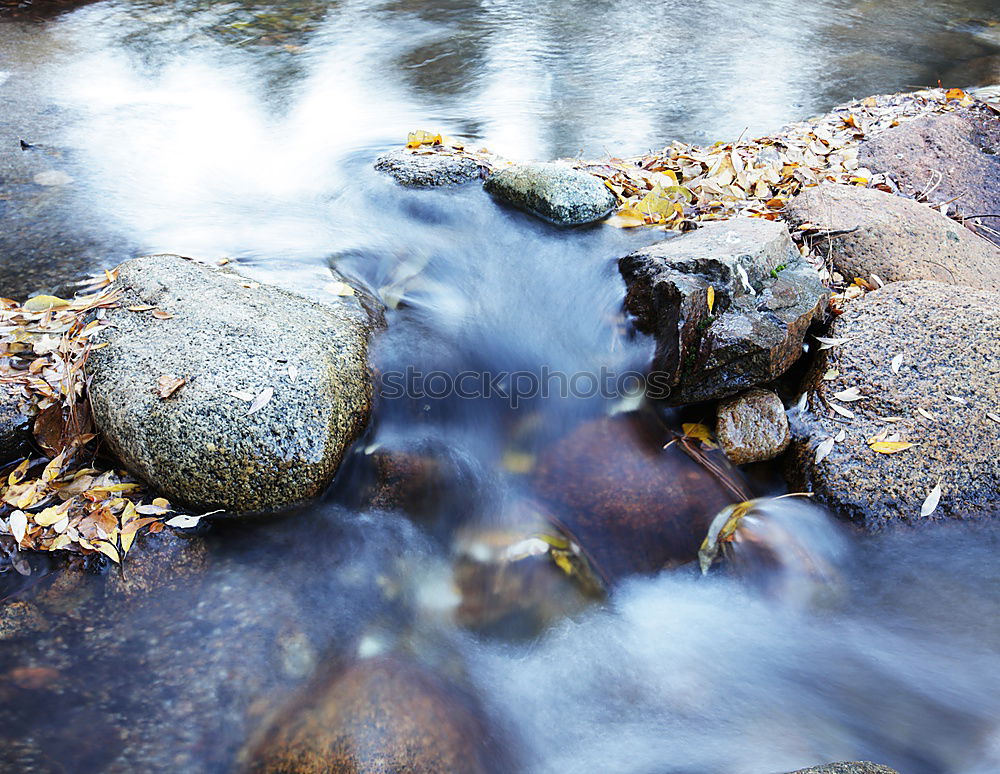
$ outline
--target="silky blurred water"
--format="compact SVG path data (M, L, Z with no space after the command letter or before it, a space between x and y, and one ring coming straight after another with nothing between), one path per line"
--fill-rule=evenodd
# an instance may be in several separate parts
M298 2L95 2L45 21L0 20L0 297L51 288L132 255L163 251L235 262L254 275L321 298L331 264L385 297L398 298L372 356L379 371L640 370L650 357L649 341L627 335L616 259L659 235L598 228L561 231L495 204L475 185L453 190L408 191L372 170L372 159L420 128L454 134L515 158L636 153L678 139L705 143L767 132L851 98L930 85L973 85L996 67L998 15L994 2L705 1L652 3L496 0ZM531 400L515 411L505 401L409 400L379 403L371 427L322 502L277 522L225 527L207 536L211 562L197 579L124 604L94 581L32 638L0 641L0 685L7 766L58 771L227 771L265 706L303 687L324 659L404 643L444 670L461 665L531 772L776 772L839 759L872 758L910 774L1000 770L997 528L958 524L861 538L816 509L796 505L785 514L798 558L804 545L834 571L816 589L795 564L760 579L683 571L630 581L605 603L526 642L489 641L454 628L447 522L500 521L527 487L509 463L509 453L532 454L576 425L616 408L616 400ZM430 443L463 470L461 498L441 499L427 524L358 508L355 491L369 473L366 450ZM58 669L68 687L42 691L10 686L19 668ZM57 186L39 183L40 172L64 172Z

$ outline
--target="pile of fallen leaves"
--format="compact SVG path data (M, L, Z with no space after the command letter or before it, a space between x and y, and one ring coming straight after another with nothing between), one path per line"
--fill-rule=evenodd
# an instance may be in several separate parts
M108 272L71 300L46 295L33 297L21 305L9 299L0 299L0 387L16 398L21 413L30 418L39 451L0 470L0 535L9 535L20 549L47 551L64 550L82 554L101 553L118 563L124 559L140 529L159 532L172 508L162 497L145 503L140 497L143 487L124 472L97 467L97 442L86 400L85 363L90 352L104 345L92 343L96 334L109 325L106 316L107 310L118 306L118 294L111 288L115 273Z

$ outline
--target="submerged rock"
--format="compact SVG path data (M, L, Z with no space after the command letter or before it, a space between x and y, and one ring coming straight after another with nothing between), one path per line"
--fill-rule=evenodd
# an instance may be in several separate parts
M720 402L717 411L716 436L723 450L732 463L738 465L769 460L781 454L790 444L790 434L788 420L781 399L771 390L753 389L732 399Z
M793 487L813 492L837 514L853 519L874 531L894 521L986 517L1000 513L1000 310L995 293L925 281L894 283L850 303L827 335L843 343L821 352L807 380L808 407L793 424L794 452L790 477ZM887 440L914 443L913 447L887 455L871 444ZM932 515L921 515L922 504L939 481L942 495ZM848 417L829 408L832 404L853 415Z
M415 152L408 149L396 149L380 156L375 163L375 170L391 175L400 185L418 187L433 187L457 185L480 179L483 171L479 163L473 159L457 155L439 153Z
M807 328L824 316L829 296L816 271L794 249L785 224L759 219L738 218L671 238L622 258L618 265L627 285L626 307L637 318L638 328L655 336L657 346L652 366L670 386L669 403L677 404L727 397L780 376L799 358Z
M14 392L11 385L0 383L0 465L16 458L27 436L28 419L21 413L19 396Z
M558 163L532 163L510 166L494 173L485 181L485 189L498 199L558 225L579 225L601 220L612 212L616 205L615 197L600 178Z
M233 512L256 512L281 508L317 495L331 479L345 451L366 424L373 390L367 363L367 345L372 325L357 296L345 296L335 305L321 305L275 287L262 285L229 271L215 270L178 256L158 255L133 260L120 265L116 287L122 291L122 306L108 315L114 323L103 336L108 345L93 352L88 363L91 402L97 426L126 466L169 497L200 508L220 508Z
M849 280L855 277L867 278L873 273L886 282L913 280L931 280L992 290L1000 290L1000 249L930 207L912 200L873 189L834 184L824 184L805 190L789 202L786 212L790 222L795 225L812 224L823 230L838 232L823 243L821 253L830 256L836 269Z
M865 761L857 762L842 762L828 764L797 770L788 774L899 774L895 770L886 766Z
M653 419L632 415L623 415L587 422L556 443L541 456L533 484L539 497L549 504L556 522L580 547L598 575L609 585L628 575L657 572L666 567L694 560L714 516L725 506L746 499L739 474L729 466L721 452L704 452L708 465L698 463L677 441L664 448L669 438Z
M384 772L407 772L411 774L435 774L439 772L467 772L471 774L506 771L495 748L494 733L475 699L459 687L410 660L388 656L359 661L319 683L279 713L246 756L246 772L275 774L287 772L298 774L380 774Z
M902 124L860 143L858 158L861 165L890 176L898 183L903 193L916 197L924 195L933 202L953 202L958 214L967 217L1000 213L1000 117L986 109L966 108L949 113L929 115ZM984 235L1000 245L1000 237L983 230ZM994 218L989 218L984 224L995 230Z

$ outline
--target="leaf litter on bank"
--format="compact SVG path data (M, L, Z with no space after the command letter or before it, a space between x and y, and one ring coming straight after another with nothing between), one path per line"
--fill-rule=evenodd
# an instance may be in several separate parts
M173 508L163 497L144 501L144 485L120 470L104 469L95 449L97 437L89 414L84 367L90 352L105 345L92 343L94 335L108 326L106 311L119 306L118 293L111 288L115 272L105 272L72 300L46 295L33 297L21 305L10 299L0 299L0 388L10 391L17 400L19 411L32 420L33 435L43 455L33 454L0 469L0 536L13 541L20 550L65 551L80 554L103 554L116 563L124 560L140 530L159 531ZM161 398L171 397L185 382L182 377L164 376L155 387Z

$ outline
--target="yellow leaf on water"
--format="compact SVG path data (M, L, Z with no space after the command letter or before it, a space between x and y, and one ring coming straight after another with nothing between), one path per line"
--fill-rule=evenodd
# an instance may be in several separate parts
M116 563L120 563L120 559L118 551L115 547L108 542L104 541L94 541L93 545L96 550L107 556Z
M48 295L38 295L27 300L23 306L26 311L35 314L56 309L60 309L70 306L71 302L56 296Z
M916 445L910 442L900 441L876 441L870 444L870 448L874 451L884 454L894 454L911 448Z
M711 431L706 425L699 423L682 423L682 430L685 436L690 438L694 438L702 442L707 448L714 449L718 447L714 440Z

